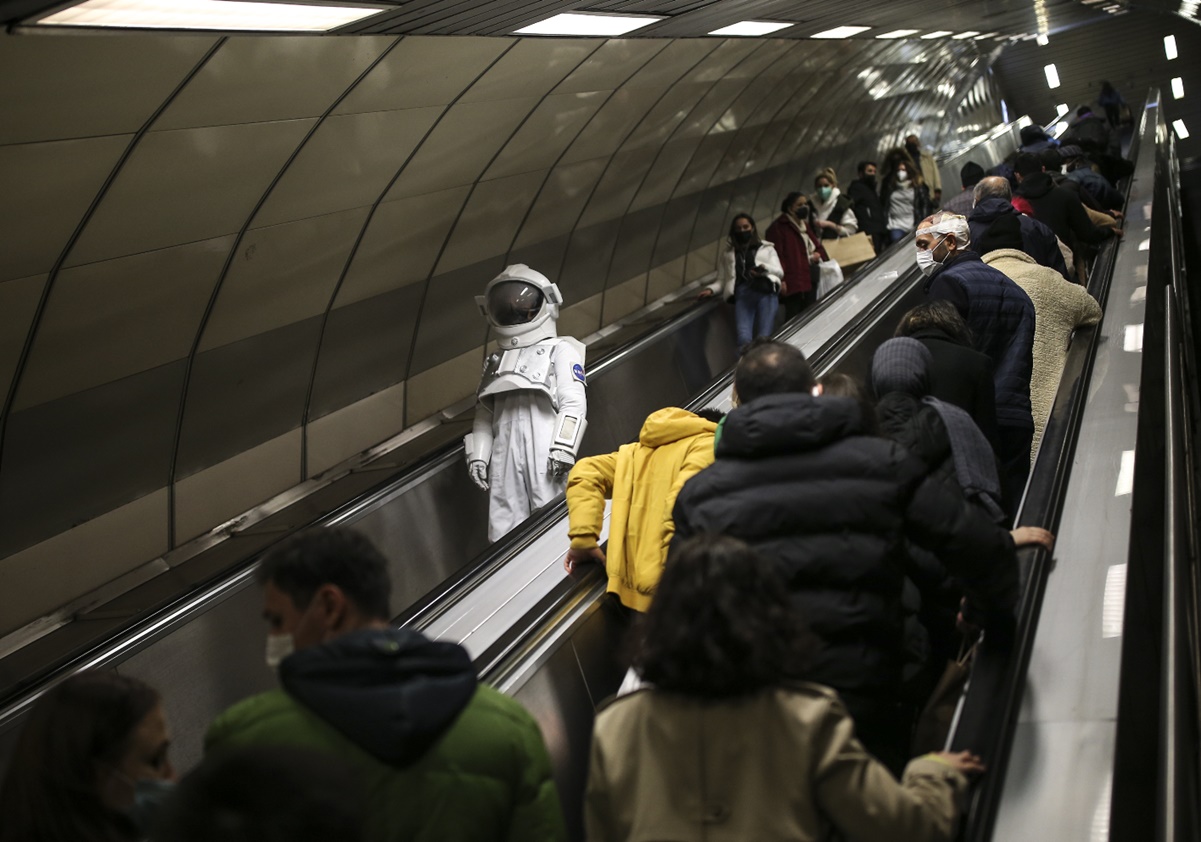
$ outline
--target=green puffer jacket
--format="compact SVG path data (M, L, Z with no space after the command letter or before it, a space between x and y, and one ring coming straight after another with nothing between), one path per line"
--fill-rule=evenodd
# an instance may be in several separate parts
M538 725L519 703L486 686L478 685L467 654L457 645L431 641L408 629L355 632L289 656L280 667L283 688L249 698L227 710L211 726L205 739L206 753L236 746L279 744L329 751L356 767L368 792L368 839L374 842L455 842L566 840L566 832L548 756Z

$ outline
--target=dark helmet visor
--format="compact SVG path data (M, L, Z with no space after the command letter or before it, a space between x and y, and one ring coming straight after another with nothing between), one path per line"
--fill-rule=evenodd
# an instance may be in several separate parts
M523 281L506 281L497 284L490 289L487 295L486 306L491 320L498 326L514 326L531 322L537 317L544 304L544 295L538 287Z

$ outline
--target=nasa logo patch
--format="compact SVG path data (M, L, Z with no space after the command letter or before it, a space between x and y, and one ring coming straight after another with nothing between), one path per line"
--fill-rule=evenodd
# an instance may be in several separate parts
M582 383L586 385L586 379L583 367L578 363L573 366L572 371L574 377Z

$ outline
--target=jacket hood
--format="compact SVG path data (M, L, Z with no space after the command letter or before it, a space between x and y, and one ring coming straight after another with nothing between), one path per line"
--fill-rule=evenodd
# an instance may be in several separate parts
M1016 215L1017 213L1010 200L997 197L990 197L977 204L969 216L970 221L991 222L1004 215Z
M1049 140L1049 137L1042 128L1036 125L1029 125L1022 128L1019 134L1022 145L1028 145L1036 142Z
M404 767L416 761L440 738L474 696L478 680L467 652L457 644L429 640L410 628L354 631L321 645L303 649L286 658L280 666L280 677L284 690L366 752L390 765Z
M1018 191L1021 196L1034 199L1041 198L1049 193L1054 187L1054 183L1050 174L1041 172L1023 178Z
M703 433L714 433L717 423L700 417L690 411L675 407L669 407L657 411L648 416L640 431L639 442L644 446L657 447Z
M856 401L848 397L816 397L803 393L786 393L763 396L734 409L726 416L722 434L715 448L717 457L752 458L818 449L834 441L864 432L860 409Z
M919 340L908 337L898 337L886 341L879 346L873 358L871 373L873 387L877 396L881 397L893 392L899 392L916 397L921 397L929 393L928 371L932 357L930 351Z

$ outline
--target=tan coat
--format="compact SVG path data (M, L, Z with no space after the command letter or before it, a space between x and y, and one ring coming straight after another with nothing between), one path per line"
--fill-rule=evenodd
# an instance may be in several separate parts
M999 249L984 255L982 260L1009 277L1026 291L1035 308L1036 321L1033 349L1033 367L1030 393L1035 430L1031 453L1036 453L1054 402L1066 360L1066 354L1072 332L1078 327L1098 324L1102 315L1101 307L1084 288L1063 278L1058 272L1038 264L1026 253L1013 249Z
M828 838L831 825L856 842L951 840L955 834L959 803L968 781L943 761L927 757L910 762L900 783L855 740L852 720L833 690L814 684L798 683L739 700L708 703L647 689L616 699L601 709L595 725L585 809L588 842L651 841L660 842L747 842L804 842Z

